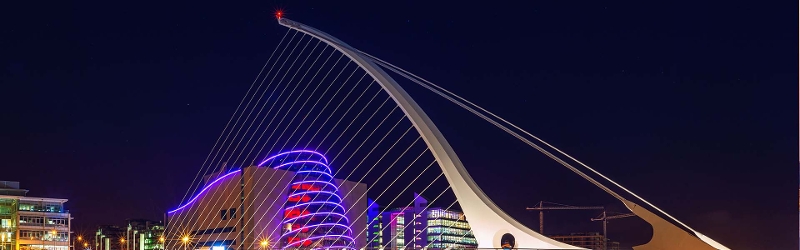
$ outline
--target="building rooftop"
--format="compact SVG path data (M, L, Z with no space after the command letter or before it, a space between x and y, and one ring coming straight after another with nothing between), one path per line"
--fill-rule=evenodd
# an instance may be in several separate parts
M20 183L16 181L0 181L0 198L13 199L18 199L22 201L40 201L49 202L64 203L68 201L67 199L54 198L34 197L30 197L26 196L29 190L23 189L20 188Z
M25 196L29 190L24 189L20 189L20 183L15 181L0 181L0 195L17 196Z
M68 199L53 198L35 197L29 197L25 196L21 197L22 196L8 195L4 195L0 194L0 198L13 199L18 199L21 201L42 201L49 202L64 203L68 201Z
M13 181L0 181L0 188L13 189L19 189L19 182Z

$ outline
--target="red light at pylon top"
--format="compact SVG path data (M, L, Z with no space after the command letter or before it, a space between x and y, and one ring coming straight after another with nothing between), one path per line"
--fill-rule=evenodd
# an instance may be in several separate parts
M275 12L275 16L277 19L281 19L283 15L284 14L282 10L278 10Z

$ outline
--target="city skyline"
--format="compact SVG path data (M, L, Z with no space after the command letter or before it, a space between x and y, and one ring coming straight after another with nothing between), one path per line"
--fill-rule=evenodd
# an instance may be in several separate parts
M733 248L765 246L766 236L795 237L793 201L779 191L794 185L796 180L773 181L796 174L796 168L782 172L783 159L796 153L795 114L794 95L775 87L789 82L793 68L774 64L790 60L758 39L779 45L787 32L767 32L743 26L707 29L713 22L698 13L674 6L642 14L645 7L593 4L576 7L580 18L550 27L537 21L560 20L574 9L556 4L519 4L509 13L477 18L466 15L477 9L467 6L433 5L418 11L408 4L381 17L368 10L344 15L342 9L358 10L352 5L337 6L327 3L281 5L287 16L330 32L359 48L434 81L512 120L593 166ZM42 33L21 29L8 54L4 82L13 83L8 101L10 123L5 124L4 149L9 164L33 167L10 170L8 180L19 181L36 196L69 198L78 230L129 218L160 219L164 212L176 208L227 118L283 33L274 23L272 5L244 11L242 3L203 14L167 14L180 7L169 5L163 10L141 9L155 17L136 28L136 21L108 16L125 12L106 11L52 22L50 18L28 24ZM499 133L418 90L408 90L439 125L480 185L489 187L499 179L505 187L483 188L498 205L532 229L537 220L523 209L541 200L570 204L614 206L614 201L540 156L504 155L525 149ZM550 224L554 232L589 231L599 225L555 217ZM641 232L619 229L642 225L621 221L610 233L627 239L629 245L641 240ZM689 20L663 23L655 17L672 17L667 11L683 11ZM506 19L516 24L498 28L485 21ZM525 8L541 16L527 19ZM533 29L523 34L510 31L525 27ZM513 188L520 185L533 185L530 191ZM90 20L96 17L109 19L105 24ZM509 166L507 172L495 171L496 166ZM737 33L760 33L757 39ZM529 182L524 176L546 177ZM642 20L635 25L621 17ZM759 19L772 24L779 17ZM764 229L757 232L746 231L750 226ZM45 174L31 172L33 168L45 170ZM368 3L357 8L378 8ZM98 207L97 200L112 201ZM765 216L755 211L775 211ZM599 23L580 22L595 18ZM69 41L54 45L50 40ZM702 4L700 10L713 8ZM746 10L733 8L735 14Z

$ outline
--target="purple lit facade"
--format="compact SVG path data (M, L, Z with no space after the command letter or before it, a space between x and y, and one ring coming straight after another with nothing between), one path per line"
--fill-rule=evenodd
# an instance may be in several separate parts
M366 229L366 215L361 215L367 206L365 199L357 202L359 197L365 194L367 189L365 184L342 180L333 178L324 155L308 150L296 150L273 155L256 166L223 170L204 176L206 182L200 190L185 203L166 213L168 249L182 249L182 242L169 240L190 236L192 246L198 248L222 247L226 249L259 249L263 241L269 242L270 248L308 248L312 246L289 246L288 237L309 235L302 240L333 248L363 248L366 241L365 235L357 236L352 235ZM288 221L286 217L288 211L307 211ZM316 189L303 191L291 188L294 187ZM287 223L293 224L287 228Z
M276 169L288 170L296 173L291 181L284 210L280 243L283 248L298 248L351 249L355 247L350 221L345 214L346 210L342 204L343 200L335 183L326 158L321 154L311 151L297 151L287 154L281 154L276 157L270 157L259 166L272 166Z

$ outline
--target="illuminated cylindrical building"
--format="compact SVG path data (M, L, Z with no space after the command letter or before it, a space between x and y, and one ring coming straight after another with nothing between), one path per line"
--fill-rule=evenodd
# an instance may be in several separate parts
M290 171L295 173L287 192L287 201L284 206L280 244L284 248L332 248L337 249L354 247L353 234L340 193L334 181L331 169L328 165L327 159L321 154L313 151L295 151L274 156L267 159L260 166Z
M215 249L238 250L289 248L325 248L334 249L351 248L360 249L366 245L366 235L357 233L366 231L367 221L363 213L367 208L365 195L368 188L365 184L334 178L327 160L322 154L308 150L295 150L272 155L258 165L239 168L228 168L203 176L207 183L186 202L166 213L167 229L165 234L167 249Z

